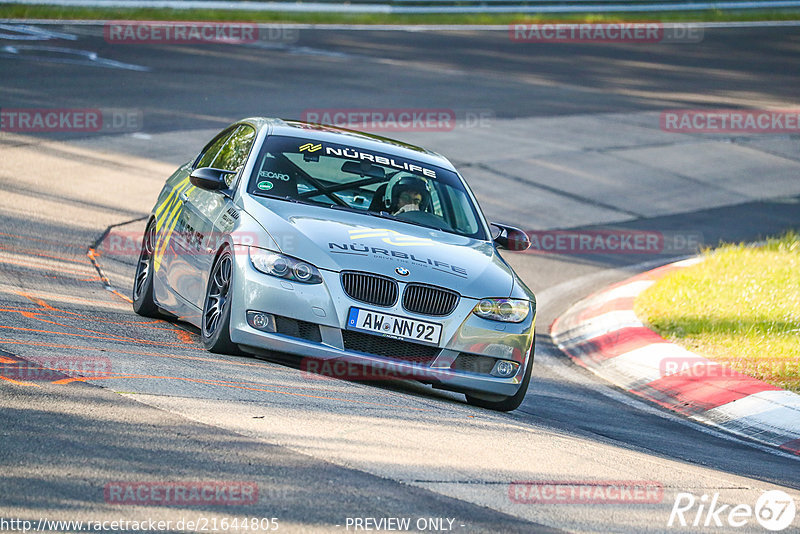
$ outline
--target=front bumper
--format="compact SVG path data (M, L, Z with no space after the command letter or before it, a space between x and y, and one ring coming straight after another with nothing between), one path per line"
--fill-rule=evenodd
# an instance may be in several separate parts
M231 339L248 352L280 351L315 360L338 360L375 369L389 370L392 377L411 378L450 390L504 396L516 394L523 379L526 366L533 356L531 352L535 315L533 310L522 323L503 323L480 318L471 313L478 300L462 297L454 311L446 317L434 317L411 313L403 309L399 302L391 308L378 307L352 300L343 290L338 272L321 271L323 283L311 285L291 282L264 274L254 269L246 254L235 254L231 312ZM442 335L438 347L421 346L420 352L426 354L425 358L409 357L408 351L374 353L353 349L353 334L345 328L351 306L442 324ZM290 331L266 332L252 327L247 320L247 311L260 311L277 317L287 324L303 327ZM490 375L488 371L492 360L510 360L519 364L515 374L507 378ZM418 344L388 340L385 346L400 343L413 349ZM480 366L464 366L463 361L480 362ZM362 339L372 334L354 334ZM402 295L404 282L398 281ZM301 363L301 368L312 368Z

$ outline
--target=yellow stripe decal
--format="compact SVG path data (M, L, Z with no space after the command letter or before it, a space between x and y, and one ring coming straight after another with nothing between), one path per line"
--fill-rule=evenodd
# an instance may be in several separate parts
M169 227L164 233L160 241L157 245L155 255L153 260L155 272L159 270L167 245L175 227L180 213L182 211L183 203L179 201L179 203L170 215L166 223Z
M174 204L174 200L178 197L180 193L179 190L185 186L190 179L187 177L176 185L171 191L168 196L156 210L155 214L158 218L166 207L170 203Z
M176 225L184 203L180 198L182 193L190 194L195 188L187 177L175 186L163 203L156 210L156 230L157 234L153 264L156 272L160 269L162 259L167 247L170 238ZM158 217L164 213L169 213L168 217Z

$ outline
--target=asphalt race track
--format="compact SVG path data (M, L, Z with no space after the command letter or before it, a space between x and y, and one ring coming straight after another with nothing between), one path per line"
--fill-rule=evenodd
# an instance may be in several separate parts
M277 518L282 532L353 531L356 518L409 518L418 529L466 532L594 531L599 532L764 532L754 518L744 527L667 525L678 492L719 497L720 503L753 505L764 489L800 493L799 458L707 428L625 394L571 363L550 341L548 326L576 300L635 272L692 254L694 246L632 254L505 254L538 297L536 361L530 392L521 408L505 415L467 406L461 396L410 383L347 382L308 375L284 358L269 360L206 353L189 325L139 318L127 302L137 252L111 254L103 248L103 235L136 236L166 177L226 124L249 115L300 118L306 109L451 109L459 124L443 131L385 133L441 151L463 171L489 218L533 230L599 227L660 232L712 246L721 240L754 240L800 224L800 139L797 134L679 134L659 129L662 110L704 107L796 108L800 98L800 32L796 27L707 28L701 43L536 44L512 42L507 31L357 31L300 28L274 39L241 45L114 44L104 40L101 25L51 25L49 39L30 39L30 30L0 26L0 103L3 108L97 108L126 117L109 132L0 132L0 361L88 358L109 371L97 379L50 375L50 380L0 380L0 518L80 520L193 520L240 517ZM109 500L103 489L118 482L241 481L258 485L257 502L167 506L121 505ZM565 482L654 481L664 489L656 502L536 503L514 501L509 484L533 479ZM800 518L784 532L800 532Z

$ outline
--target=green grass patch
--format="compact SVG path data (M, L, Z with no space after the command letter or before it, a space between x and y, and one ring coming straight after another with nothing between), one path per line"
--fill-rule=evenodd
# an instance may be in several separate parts
M9 19L109 20L168 20L233 21L271 23L356 24L509 24L513 22L541 23L556 22L589 22L600 23L631 21L692 22L711 22L777 20L800 20L800 10L761 10L731 11L712 10L687 12L584 14L545 15L512 13L506 14L356 14L334 13L289 13L285 12L189 9L184 10L145 8L92 8L57 6L0 4L0 18Z
M800 233L791 231L778 238L769 239L763 247L743 244L726 244L704 253L704 262L668 274L637 297L635 304L636 314L647 324L666 339L708 358L728 365L735 370L789 390L800 392Z

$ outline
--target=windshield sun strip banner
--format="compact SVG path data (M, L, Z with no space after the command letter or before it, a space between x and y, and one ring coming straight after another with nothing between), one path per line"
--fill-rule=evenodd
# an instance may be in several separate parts
M300 138L283 136L269 136L264 145L283 153L300 153L310 156L327 156L341 159L366 161L395 169L409 172L434 179L440 178L441 172L437 172L438 167L424 164L418 161L391 154L335 143L331 143ZM443 169L442 170L455 174L453 170Z

